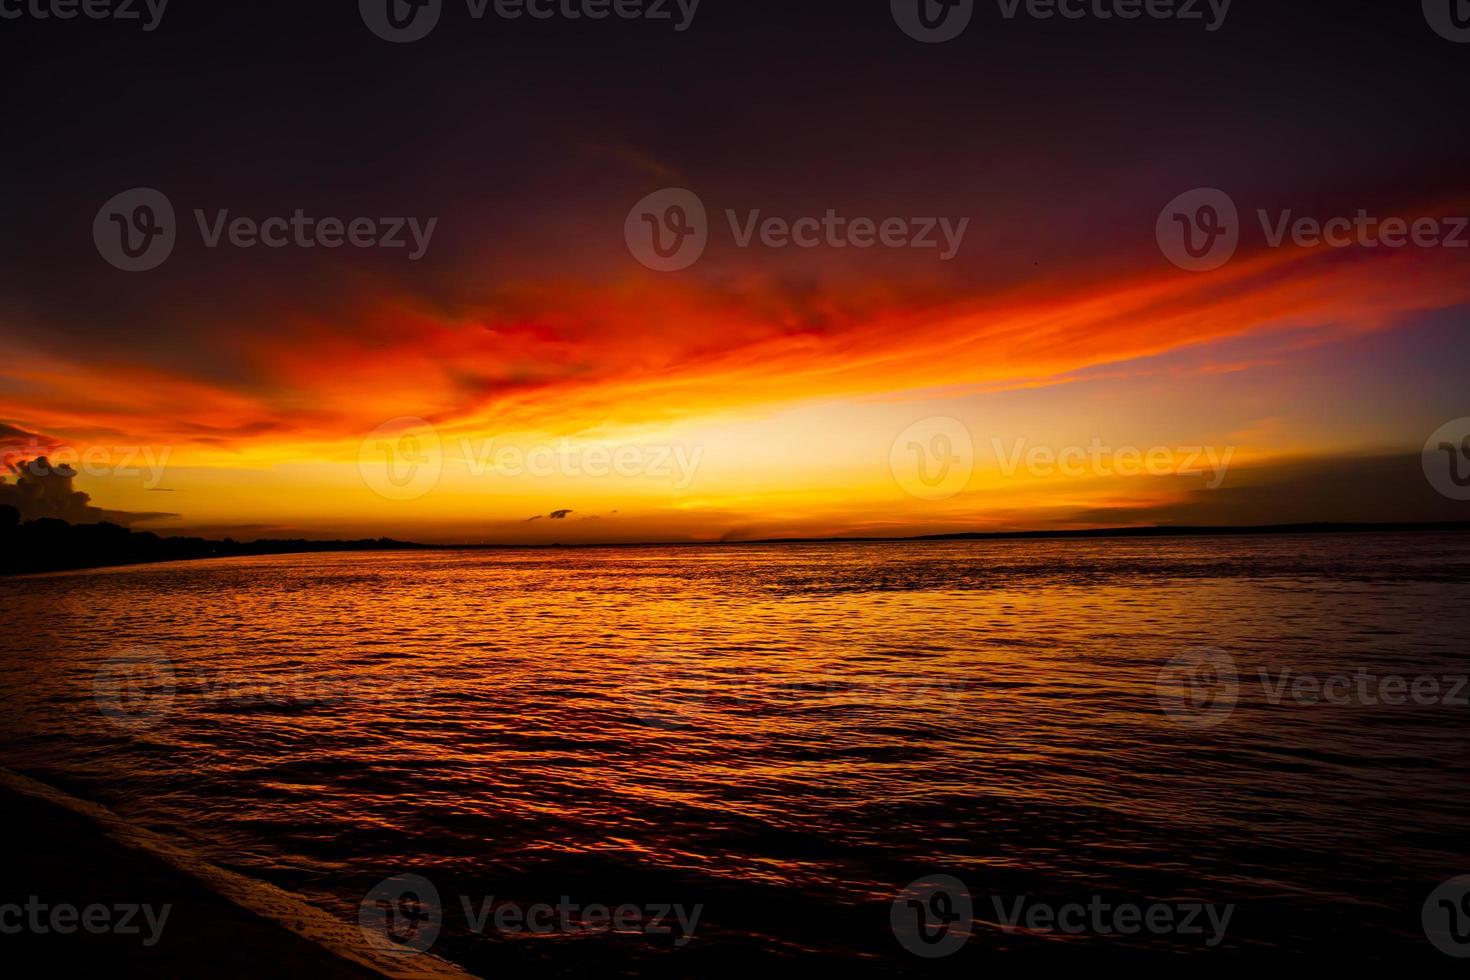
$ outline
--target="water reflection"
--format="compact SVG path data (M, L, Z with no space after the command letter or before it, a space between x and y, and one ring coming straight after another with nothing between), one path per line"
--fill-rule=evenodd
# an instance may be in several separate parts
M676 974L823 951L861 972L918 969L887 924L895 896L924 873L955 875L974 893L975 937L950 963L998 950L1052 950L1060 937L1002 929L997 896L1058 901L1095 894L1240 903L1221 955L1263 947L1308 949L1350 929L1367 955L1424 944L1417 917L1428 888L1470 867L1463 847L1466 707L1449 702L1308 704L1281 694L1281 675L1463 676L1470 552L1462 538L1348 537L297 556L122 569L0 582L7 715L0 761L108 803L128 817L188 840L218 862L295 890L351 919L373 883L400 874L422 874L447 896L497 895L499 900L703 905L699 938L681 947L615 931L549 936L476 932L468 908L447 899L438 950L478 971L521 962L574 973L583 964ZM1236 672L1236 701L1204 726L1167 709L1160 669L1189 649L1224 650ZM1200 952L1186 936L1109 936L1104 947Z

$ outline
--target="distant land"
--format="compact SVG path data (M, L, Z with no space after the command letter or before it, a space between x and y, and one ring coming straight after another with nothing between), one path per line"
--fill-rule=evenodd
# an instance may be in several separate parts
M108 523L74 525L52 518L21 523L15 508L0 506L0 576L189 560L302 553L423 550L529 550L585 547L608 548L661 547L753 546L790 544L897 543L985 540L1023 540L1428 532L1470 532L1470 522L1378 523L1304 523L1258 526L1157 526L1096 529L995 532L961 532L923 536L782 538L742 541L577 545L495 545L430 545L386 538L351 540L264 539L247 542L186 537L165 537Z
M1470 531L1470 521L1399 522L1363 523L1323 522L1249 526L1166 525L1096 529L983 532L958 532L932 535L897 537L857 537L789 538L727 543L750 544L863 542L889 542L1095 538L1131 538L1266 535Z
M386 539L353 541L267 540L240 542L232 539L212 540L194 537L162 537L154 533L133 531L112 523L72 524L56 519L43 519L20 524L15 508L0 507L0 576L200 559L296 553L362 551L416 550L434 547Z

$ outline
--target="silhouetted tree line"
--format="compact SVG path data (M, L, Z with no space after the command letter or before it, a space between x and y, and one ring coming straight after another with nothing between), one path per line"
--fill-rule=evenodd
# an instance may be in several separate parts
M51 517L22 523L18 508L0 504L0 573L9 575L82 568L210 558L293 553L417 549L426 546L386 539L347 541L312 541L299 539L240 542L233 539L209 540L193 537L163 537L150 532L137 532L112 523L72 524Z

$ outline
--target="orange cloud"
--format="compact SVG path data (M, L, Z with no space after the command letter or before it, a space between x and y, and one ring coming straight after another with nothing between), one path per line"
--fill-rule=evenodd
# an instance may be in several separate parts
M1324 337L1379 330L1414 312L1444 308L1470 301L1470 281L1457 257L1431 252L1335 254L1286 250L1247 256L1210 275L1157 270L1125 282L1032 286L1007 295L963 298L907 309L890 295L858 291L832 299L796 297L772 284L713 290L692 279L642 278L607 288L525 286L488 307L449 318L417 310L405 296L342 323L285 318L284 329L219 338L258 381L242 384L213 383L140 364L74 362L57 353L19 358L7 373L21 384L0 399L0 414L75 439L130 434L202 453L350 444L387 418L418 415L452 431L497 431L520 426L565 433L650 424L818 398L879 396L920 390L1000 388L1062 382L1077 372L1234 337L1307 328Z

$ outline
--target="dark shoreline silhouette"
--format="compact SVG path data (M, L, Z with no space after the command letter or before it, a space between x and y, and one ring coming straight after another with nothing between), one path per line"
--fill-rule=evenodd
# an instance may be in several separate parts
M878 537L787 538L725 543L734 544L771 544L861 542L874 543L973 540L1013 540L1186 537L1361 533L1453 532L1470 531L1470 521L1436 521L1432 522L1376 522L1368 523L1324 522L1242 526L1174 525L1068 530L1050 530L987 532L957 532L922 536Z
M1368 533L1470 532L1470 522L1374 523L1304 523L1255 526L1159 526L1073 530L994 532L962 532L919 536L783 538L736 541L567 545L561 544L476 544L432 545L385 538L349 540L263 539L244 543L230 538L215 540L193 537L163 537L147 531L133 531L115 524L71 524L50 518L21 523L17 509L0 505L0 576L177 561L281 554L417 550L512 550L780 545L784 544L901 543L983 540L1043 540Z
M418 550L434 547L384 538L353 541L315 541L300 539L265 539L243 543L233 539L211 540L194 537L162 537L151 532L130 530L112 523L72 524L51 517L20 524L16 508L0 506L0 575L14 575L187 560L279 554L324 552Z

